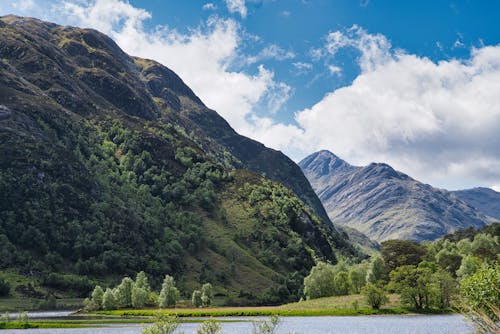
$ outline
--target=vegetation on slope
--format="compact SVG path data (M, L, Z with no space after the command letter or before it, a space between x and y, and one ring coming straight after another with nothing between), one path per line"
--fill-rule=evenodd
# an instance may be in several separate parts
M230 152L246 150L235 142L246 138L232 134L231 148L209 136L207 125L200 126L189 113L195 113L201 119L218 120L209 133L226 132L231 128L214 112L207 109L175 73L151 61L131 58L121 51L112 40L96 31L59 26L35 20L10 16L2 18L0 60L0 236L0 277L8 280L10 297L85 297L97 282L105 286L116 285L123 275L131 276L142 270L150 275L152 287L158 288L166 273L176 278L183 297L188 297L200 282L213 282L217 296L229 303L279 303L299 298L303 278L318 258L336 263L336 252L355 254L352 248L327 221L320 219L294 192L252 171L241 169L248 166ZM8 272L27 278L17 282ZM279 166L282 156L270 154ZM278 179L288 177L284 171ZM290 173L288 182L294 183ZM260 152L268 150L261 145Z

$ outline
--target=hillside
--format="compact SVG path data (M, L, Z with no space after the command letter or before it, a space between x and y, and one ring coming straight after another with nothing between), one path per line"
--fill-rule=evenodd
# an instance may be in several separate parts
M94 30L73 28L26 18L7 16L0 20L0 269L29 278L36 286L17 286L15 294L37 296L47 293L85 295L95 281L114 282L121 277L144 269L151 277L153 285L157 285L166 273L174 275L186 296L201 282L209 281L215 285L218 296L227 298L228 302L275 303L298 298L303 278L314 263L314 258L336 261L335 253L354 254L353 248L333 227L314 192L298 167L283 154L238 134L214 111L207 108L176 74L156 62L128 56L108 37Z
M500 193L493 190L493 189L481 187L477 187L477 188L461 190L457 191L453 191L453 194L463 201L480 211L484 214L492 218L492 220L500 221Z
M391 239L404 239L416 241L433 240L459 229L463 229L471 226L477 228L483 226L487 223L485 216L450 192L445 190L437 189L413 179L407 175L395 170L387 164L375 163L362 167L353 166L327 151L319 151L305 158L299 164L323 203L331 219L338 224L345 225L358 230L373 240L380 241Z

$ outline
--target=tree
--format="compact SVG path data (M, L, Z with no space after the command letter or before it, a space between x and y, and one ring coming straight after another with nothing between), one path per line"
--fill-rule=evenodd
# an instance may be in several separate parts
M92 296L92 298L91 302L92 302L94 307L98 309L102 308L104 291L98 284L94 289L91 296Z
M388 302L388 299L384 290L381 288L371 283L369 283L364 287L363 287L361 291L362 293L367 299L368 304L374 309L378 309L384 304Z
M205 283L202 287L202 295L201 297L203 306L206 307L210 306L212 304L214 296L213 289L212 285L209 283Z
M429 306L431 294L430 288L432 272L429 268L416 267L412 265L404 265L391 271L390 276L390 284L389 286L401 295L401 303L408 305L417 309L421 309Z
M131 299L132 306L135 308L142 308L146 305L148 296L148 291L134 284L132 288Z
M464 278L473 274L481 267L482 263L481 259L473 255L467 255L462 259L461 264L461 265L457 271L457 276L463 278Z
M199 290L194 290L193 292L191 302L192 300L192 305L195 307L201 307L202 305L202 292Z
M496 263L492 266L484 265L473 274L463 279L460 283L460 293L464 298L467 305L474 311L486 314L492 321L499 321L498 316L495 312L495 307L497 313L500 308L500 265Z
M440 267L446 270L454 275L459 268L461 264L462 256L460 255L455 251L450 251L447 249L443 248L443 249L439 251L436 255L436 260Z
M421 262L424 255L425 255L425 251L424 247L415 242L403 240L389 240L381 243L381 253L388 272L390 272L396 268L405 265L417 265Z
M117 308L117 302L113 292L110 288L107 288L103 295L102 302L102 308L106 310L112 310Z
M335 294L335 287L334 280L335 270L333 266L324 262L318 262L317 266L312 267L309 275L304 278L304 294L306 295L307 299L311 299L323 297L332 296Z
M456 292L457 284L456 280L453 278L449 272L440 269L433 273L431 279L431 304L441 309L447 308L451 306L451 301Z
M358 293L360 292L362 287L366 284L366 271L361 268L354 268L349 271L349 282L353 293Z
M162 308L175 306L177 301L179 297L179 291L175 286L175 282L173 276L166 275L164 279L160 293L159 300L159 306Z
M388 280L388 274L387 269L384 262L382 258L378 257L376 257L371 264L367 274L366 280L369 282L374 284L380 281L385 282Z
M474 240L471 245L471 250L472 254L482 259L495 260L498 253L500 253L500 249L498 241L499 239L486 234L477 234L474 238Z
M117 303L118 307L131 307L132 305L132 287L134 283L132 279L128 277L124 277L126 278L123 278L120 284L115 289L115 296L117 300Z
M334 276L335 294L338 295L347 295L349 292L349 280L348 273L344 271L340 271Z
M141 288L147 291L148 292L151 290L148 281L148 279L144 271L141 271L136 275L135 286L139 288Z

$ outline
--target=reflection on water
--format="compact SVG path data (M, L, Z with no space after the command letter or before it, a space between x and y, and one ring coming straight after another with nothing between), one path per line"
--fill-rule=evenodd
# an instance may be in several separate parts
M277 334L291 333L304 334L334 334L341 333L364 334L463 334L471 332L472 327L464 321L464 317L457 315L414 315L406 316L367 316L345 317L283 317ZM116 334L140 334L144 325L127 325L114 325L102 328L68 329L43 329L11 330L1 331L2 334L18 333L27 334L88 334L93 333ZM223 334L252 334L252 320L257 318L247 317L241 322L222 322ZM188 334L195 334L199 324L193 323L186 323L181 325L180 330ZM237 318L224 318L228 320Z

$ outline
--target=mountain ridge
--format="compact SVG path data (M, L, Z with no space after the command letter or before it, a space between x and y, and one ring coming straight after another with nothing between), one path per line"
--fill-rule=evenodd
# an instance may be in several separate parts
M448 191L431 187L416 180L384 163L371 163L366 166L356 167L349 164L328 151L320 151L322 154L313 154L302 160L299 164L323 203L332 221L340 225L345 225L356 229L377 241L382 241L390 239L407 239L416 241L433 240L457 229L465 228L469 226L480 227L488 223L483 215ZM335 169L325 169L324 165L329 163L335 159ZM324 170L328 173L319 173Z

